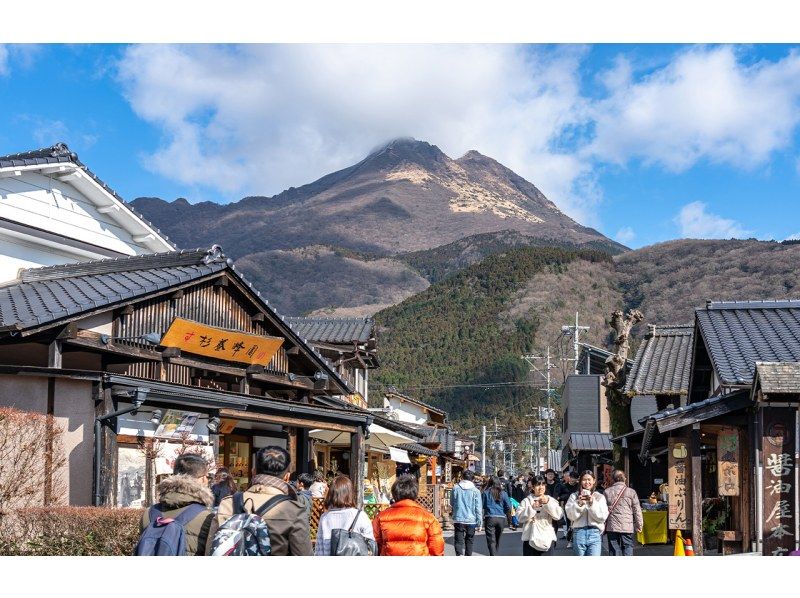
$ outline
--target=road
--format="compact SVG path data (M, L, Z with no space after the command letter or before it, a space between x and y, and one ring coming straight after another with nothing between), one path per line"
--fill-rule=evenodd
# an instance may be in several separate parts
M500 556L522 556L522 548L521 531L512 531L507 528L501 536L500 551ZM673 552L673 545L654 545L642 546L637 544L634 548L634 556L671 556ZM485 535L482 531L475 535L473 550L473 556L488 556L488 550ZM557 545L555 553L556 556L574 556L571 548L567 550L567 541L561 537L561 532L559 532ZM445 538L445 556L455 556L452 531L444 532ZM603 555L607 555L607 551L603 548Z

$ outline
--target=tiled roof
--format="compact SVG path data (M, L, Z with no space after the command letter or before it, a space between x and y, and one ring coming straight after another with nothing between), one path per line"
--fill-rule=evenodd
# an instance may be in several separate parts
M645 424L649 419L659 424L659 431L668 431L677 427L672 425L670 420L679 416L685 424L702 421L739 410L751 404L748 390L744 389L722 395L713 396L702 401L679 407L663 410L641 419L638 423Z
M569 442L570 446L573 451L612 451L611 438L611 434L607 433L571 433Z
M23 330L40 326L149 294L204 277L227 268L231 263L216 246L210 250L198 250L137 256L23 270L18 280L0 287L0 330Z
M769 394L784 393L796 393L800 392L800 362L756 362L756 366L757 374L761 389L765 393Z
M31 166L66 163L71 163L79 167L101 187L125 206L129 211L155 231L173 248L178 249L161 231L139 213L126 201L79 160L78 155L70 150L66 143L60 142L50 147L18 153L0 156L0 168L20 166Z
M705 308L697 308L696 313L697 321L714 367L723 385L752 385L756 361L779 362L800 362L800 300L771 301L708 302Z
M431 456L439 456L438 451L428 448L416 443L406 443L402 444L396 445L396 448L420 455Z
M263 309L275 316L287 336L307 349L340 387L352 393L353 389L336 371L330 362L301 338L269 304L224 254L219 246L214 245L208 250L201 249L100 260L23 270L17 280L0 286L0 333L17 331L58 324L62 320L69 321L85 313L127 302L226 270L249 288Z
M374 329L374 321L369 318L322 318L287 317L286 320L300 336L311 342L319 342L335 344L367 343L373 335Z
M420 400L401 393L393 386L389 386L386 392L386 395L393 395L398 397L404 400L418 405L428 409L429 410L441 414L446 414L446 412L441 409Z
M688 395L689 380L692 352L693 324L677 325L651 326L637 353L635 361L626 383L625 392L634 395Z

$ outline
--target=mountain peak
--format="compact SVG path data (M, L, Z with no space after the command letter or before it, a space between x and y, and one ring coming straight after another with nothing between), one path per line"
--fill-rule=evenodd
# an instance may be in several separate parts
M417 140L411 137L398 137L372 151L364 162L369 163L381 168L392 167L403 162L415 163L427 168L449 159L438 147L427 142Z

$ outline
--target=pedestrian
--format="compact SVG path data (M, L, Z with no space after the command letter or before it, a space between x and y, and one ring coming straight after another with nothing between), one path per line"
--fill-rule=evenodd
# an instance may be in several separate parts
M325 498L328 488L325 475L323 469L318 469L314 471L313 478L313 482L309 488L310 493L312 498Z
M527 494L527 481L524 476L519 475L514 481L512 485L512 490L511 497L519 503L523 501Z
M172 475L166 477L158 484L156 491L159 502L143 512L140 524L140 530L143 534L150 526L152 522L160 520L166 521L178 519L184 513L197 512L183 526L187 556L206 556L211 554L212 541L218 526L212 510L215 498L207 485L208 462L201 455L189 453L180 455L175 459Z
M634 534L643 530L643 517L639 498L636 492L627 485L627 478L625 472L621 470L615 470L612 474L613 485L605 491L604 495L609 506L609 513L605 527L608 540L608 550L610 556L633 556Z
M381 556L444 556L444 541L440 524L437 518L417 502L419 487L416 478L411 474L405 474L397 477L391 488L393 503L390 507L380 513L373 521L374 536Z
M578 556L601 556L602 544L601 538L608 515L608 507L604 495L595 491L596 479L593 472L587 470L582 473L579 479L579 491L571 494L568 500L565 511L573 526L573 546L574 554Z
M334 529L352 530L369 540L374 540L372 523L364 511L355 507L354 491L352 481L346 476L338 475L333 480L325 498L325 510L321 516L319 521L314 554L318 556L331 556L331 537Z
M501 488L506 491L506 492L510 498L512 492L511 483L509 479L505 477L504 470L497 470L497 476L499 479L501 484Z
M232 494L237 491L237 486L235 480L226 467L219 467L215 474L214 483L211 488L212 493L214 497L214 507L218 507L222 499Z
M561 484L558 480L554 469L549 468L545 471L546 487L546 495L558 500L559 500L563 492L563 488ZM560 519L552 522L555 531L557 532L562 523ZM565 520L563 524L567 524Z
M476 529L482 518L482 505L481 494L473 482L474 473L468 469L462 472L461 479L454 487L450 498L454 528L454 544L456 556L471 556Z
M552 525L553 521L560 520L563 515L563 511L556 498L551 497L546 494L546 479L539 475L530 480L528 486L529 494L522 502L516 513L519 523L523 526L522 533L522 556L548 556L553 554L556 546L556 534Z
M286 473L290 465L290 457L287 451L281 447L267 446L257 451L254 461L255 475L250 486L246 491L224 498L220 504L217 518L220 525L233 515L235 510L234 499L239 497L244 512L252 513L257 511L275 496L284 495L289 497L276 504L261 516L268 529L272 556L310 556L312 552L309 527L309 522L304 504L299 501L295 490L283 478L289 479Z
M502 486L501 480L497 476L493 476L488 479L487 484L482 494L484 517L484 524L489 556L495 556L499 548L501 535L510 518L511 510L511 504L508 495Z
M579 487L577 480L573 471L569 469L563 472L562 487L562 491L559 498L562 508L565 508L571 494L578 491ZM564 536L567 540L567 547L568 549L573 547L573 533L571 520L567 517L565 517L565 524L566 522Z
M314 482L314 477L308 473L302 473L297 476L296 482L297 496L299 501L305 506L307 514L310 517L313 505L313 498L310 489Z

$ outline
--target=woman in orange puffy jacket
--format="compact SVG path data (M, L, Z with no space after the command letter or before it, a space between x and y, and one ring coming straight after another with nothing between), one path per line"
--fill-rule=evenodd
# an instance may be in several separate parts
M398 477L390 490L395 503L376 517L373 522L374 534L381 556L444 556L444 541L440 524L433 514L416 502L418 495L418 484L414 476L405 474Z

